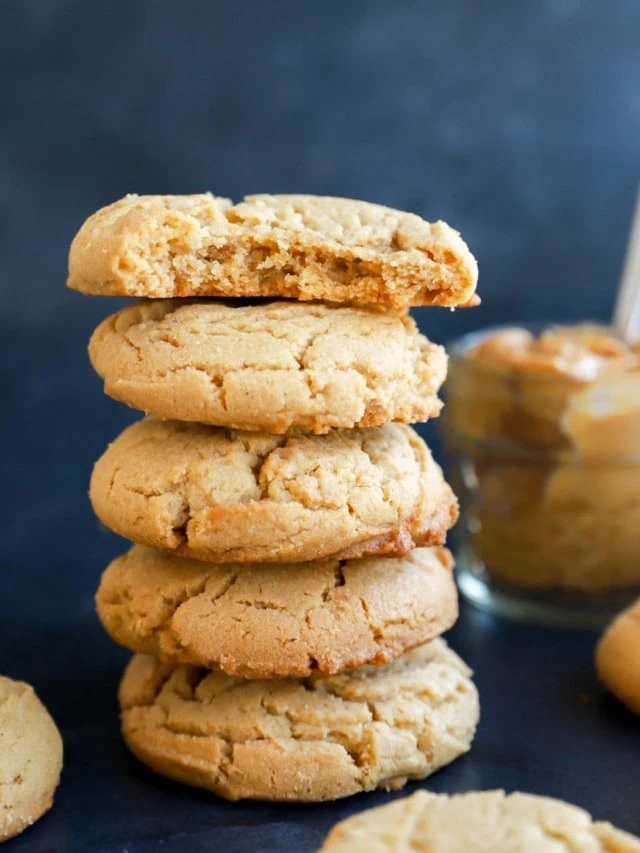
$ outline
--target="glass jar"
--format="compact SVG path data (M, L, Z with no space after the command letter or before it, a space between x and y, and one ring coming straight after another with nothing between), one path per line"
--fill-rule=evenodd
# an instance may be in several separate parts
M464 337L451 346L445 410L440 426L449 461L449 478L460 500L461 518L454 532L459 589L466 598L482 608L517 618L569 626L598 627L640 594L640 356L602 327L583 326L539 334L537 329L490 329ZM501 339L501 352L491 352L492 341Z

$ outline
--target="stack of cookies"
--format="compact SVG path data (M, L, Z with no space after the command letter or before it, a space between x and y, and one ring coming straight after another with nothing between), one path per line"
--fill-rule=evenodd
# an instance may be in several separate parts
M308 801L331 799L378 787L398 788L409 779L421 779L469 749L478 716L478 698L466 666L439 637L457 618L457 597L444 536L457 517L457 502L425 443L408 424L437 415L441 407L437 394L447 372L445 351L422 336L406 311L410 305L466 306L474 303L477 265L459 235L444 223L429 224L416 216L361 202L305 196L253 196L238 204L207 195L125 198L91 216L71 244L69 286L85 293L144 297L103 322L93 334L89 354L108 395L148 414L115 439L93 469L90 498L101 522L136 544L106 569L96 598L101 621L112 638L135 652L120 687L123 734L132 751L157 772L230 798Z

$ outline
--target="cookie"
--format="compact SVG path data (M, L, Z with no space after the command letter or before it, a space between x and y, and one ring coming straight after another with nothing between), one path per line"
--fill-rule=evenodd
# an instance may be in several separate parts
M63 750L61 737L53 720L36 695L32 687L25 683L0 676L0 842L16 836L36 821L51 808L55 791L58 785L62 768Z
M640 598L632 606L621 612L605 631L597 647L596 654L596 666L600 682L634 713L640 714Z
M122 536L145 545L212 562L298 562L327 558L348 559L371 554L404 555L417 545L441 545L457 516L457 502L423 441L410 427L400 424L347 431L334 431L322 437L295 432L280 436L264 433L240 432L149 417L127 428L110 446L95 466L89 490L94 510L103 523Z
M385 667L363 667L353 672L327 677L257 681L234 680L227 675L184 665L162 664L152 657L136 655L127 668L120 689L123 736L133 753L156 772L187 784L202 787L233 801L242 798L306 802L332 800L375 788L398 789L409 779L422 779L469 750L479 714L478 696L466 665L439 639L413 650Z
M392 421L417 422L438 415L442 405L436 395L446 376L447 359L444 349L421 336L412 318L371 308L314 303L280 302L241 306L213 301L153 300L131 305L105 320L94 332L88 349L94 367L105 382L106 394L137 409L165 418L281 434L293 427L322 434L333 428L373 426Z
M264 296L340 302L376 303L396 307L433 304L452 307L476 303L477 263L459 234L444 222L428 223L418 216L362 201L303 195L254 195L239 204L208 194L177 196L128 196L90 216L76 235L70 249L68 286L88 294L157 297L192 296Z
M140 653L153 655L173 663L185 663L222 671L239 678L278 678L337 673L366 663L385 664L414 647L435 638L451 627L457 618L457 596L452 574L452 557L446 549L417 549L405 558L379 558L280 565L267 564L219 565L174 556L166 552L135 546L128 553L114 560L104 573L96 599L99 617L108 634L118 643Z
M321 853L390 853L400 851L422 851L430 853L560 853L565 850L586 853L640 853L640 840L603 822L593 822L589 814L581 809L558 800L521 793L506 794L501 790L476 792L452 796L436 794L421 790L411 796L396 800L384 806L364 811L337 824L330 833L321 849Z

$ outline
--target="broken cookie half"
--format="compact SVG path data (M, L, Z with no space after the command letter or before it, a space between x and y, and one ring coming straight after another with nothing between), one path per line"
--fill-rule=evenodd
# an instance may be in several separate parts
M377 304L398 308L421 305L462 306L476 304L477 263L459 233L444 222L429 223L417 215L358 200L307 195L254 195L235 205L230 200L208 194L136 196L132 194L94 213L82 226L70 248L68 286L87 294L154 297L211 296L223 297L260 296Z

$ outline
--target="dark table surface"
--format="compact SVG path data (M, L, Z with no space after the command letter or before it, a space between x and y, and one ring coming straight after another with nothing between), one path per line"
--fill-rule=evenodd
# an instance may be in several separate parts
M136 414L102 397L77 339L53 344L47 355L46 340L39 339L37 364L28 341L14 343L15 363L4 359L1 378L9 416L0 421L0 433L5 460L5 510L3 568L0 578L0 672L31 682L59 724L65 743L65 770L52 812L8 847L6 853L61 853L68 851L195 853L220 847L230 851L310 851L316 849L333 823L354 812L390 801L394 794L362 795L332 804L296 807L254 803L231 804L156 777L130 757L119 737L116 687L128 654L110 643L94 616L93 596L101 569L127 545L97 526L85 495L90 466L109 440ZM443 793L497 787L542 793L574 802L628 830L640 833L640 722L599 689L591 666L595 635L546 630L497 620L465 607L450 637L451 644L474 669L482 703L482 718L472 752L421 785ZM14 369L16 363L29 367L24 374Z

